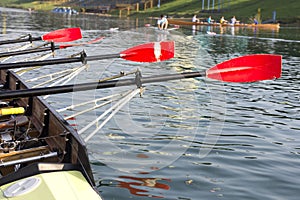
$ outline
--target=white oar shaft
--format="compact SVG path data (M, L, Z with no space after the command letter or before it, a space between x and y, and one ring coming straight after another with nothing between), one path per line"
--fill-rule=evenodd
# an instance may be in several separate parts
M68 119L76 117L80 115L96 109L106 105L114 101L115 100L110 100L106 102L103 102L103 103L92 107L81 111L69 116L63 118L66 120L68 120Z
M16 50L24 50L32 46L32 44L26 44L28 45L24 45L20 47L15 49ZM3 57L5 58L1 59L0 63L2 63L13 57L14 56L10 56L6 57Z
M119 105L121 100L124 100L122 99L114 105L108 109L103 113L96 119L91 122L83 128L77 132L79 133L77 134L81 134L87 130L96 123L104 117L116 107ZM128 96L131 92L129 91L124 98L124 99L128 97Z
M35 88L45 85L58 79L60 79L66 76L64 74L56 77L50 77L50 79L41 83L37 84L31 87L34 88Z
M104 106L117 100L116 95L113 95L116 97L112 97L111 100L109 100L103 103L98 105L96 103L96 105L92 107L76 113L72 115L65 117L63 118L66 120L70 119L74 117L76 117L87 112L91 111ZM124 96L121 94L116 94L119 96ZM112 94L111 96L113 96Z
M73 72L51 84L50 83L50 87L58 85L58 84L63 85L67 84L70 81L82 71L87 67L87 65L83 65L77 69ZM45 99L49 97L49 95L47 95L42 98ZM62 82L64 83L61 83Z
M115 101L118 99L115 97L119 96L121 97L125 95L123 94L117 94L113 95L110 95L111 100L109 100L101 104L93 106L93 107L86 109L69 116L63 118L66 119L64 120L70 119L74 117L78 117L77 116L88 112L96 109L106 105L113 102L114 101ZM96 105L97 101L109 99L107 97L103 97L101 98L96 101L94 100L90 101L90 103L95 103ZM85 102L80 105L84 105L87 103ZM75 106L71 107L74 108L74 107Z
M127 97L124 98L124 100L122 99L121 103L117 106L116 107L113 111L94 131L84 139L85 142L89 142L87 141L94 136L110 119L126 104L137 94L140 93L140 89L138 88L136 89L130 93Z
M96 103L95 104L99 101L105 100L111 98L115 97L116 96L123 95L121 94L113 94L115 95L111 95L104 97L103 97L89 101L73 105L67 106L69 107L62 108L57 110L57 112L61 112L65 111L69 109L73 109L77 107L78 107L92 103Z
M70 69L63 70L49 74L48 74L41 76L26 80L26 82L31 82L36 81L40 79L43 79L48 77L52 78L51 77L62 74L67 73L74 71L74 68Z
M36 67L26 68L28 69L24 68L21 68L14 70L17 74L18 73L19 76L21 76L25 73L31 70L33 70L41 67L39 66L34 66ZM39 61L40 60L44 60L48 58L54 54L52 53L47 53L49 54L40 55L42 56L34 57L29 59L25 59L26 61L31 60ZM20 60L17 62L21 62Z

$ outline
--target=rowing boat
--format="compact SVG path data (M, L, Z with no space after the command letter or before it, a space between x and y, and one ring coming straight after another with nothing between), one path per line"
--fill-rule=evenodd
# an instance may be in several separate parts
M0 171L2 176L0 180L0 187L1 189L0 198L19 199L81 199L85 198L90 199L102 199L94 188L95 184L84 141L80 138L78 134L49 104L39 97L23 98L1 99L5 104L24 108L25 113L15 117L15 112L9 117L1 116L0 137L1 135L0 146ZM14 72L6 70L0 70L0 82L2 86L2 91L28 89L26 83L21 79ZM9 127L7 124L13 124Z
M258 28L276 29L278 29L280 28L280 24L279 23L273 24L247 24L243 23L233 24L224 24L216 23L198 22L186 21L182 20L168 19L169 24L178 25L191 25L208 26L216 26L233 27L241 27Z

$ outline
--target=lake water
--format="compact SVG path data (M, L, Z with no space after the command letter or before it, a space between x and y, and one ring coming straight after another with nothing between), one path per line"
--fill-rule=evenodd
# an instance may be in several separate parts
M69 27L81 27L83 36L82 43L104 35L102 42L56 51L56 57L65 57L85 50L88 56L116 53L142 43L165 40L174 40L176 48L175 57L168 61L157 63L137 63L117 58L115 59L89 62L89 67L82 71L71 83L93 82L105 77L139 69L144 76L190 71L203 71L225 60L249 54L261 53L282 55L282 78L253 83L224 83L204 78L190 79L145 85L146 88L141 98L138 94L128 103L101 129L87 142L91 162L98 190L104 199L174 199L198 200L197 199L299 199L300 171L300 95L299 91L300 81L299 67L300 63L300 29L296 27L282 27L278 30L259 30L243 28L215 28L201 27L196 30L186 27L164 33L158 32L153 28L145 27L144 24L155 24L155 21L144 19L117 18L92 15L65 16L46 13L29 13L25 11L1 8L0 22L1 26L0 39L12 38L29 33L38 36L57 29ZM118 95L136 87L132 86L55 95L50 96L47 100L56 109L110 95ZM109 103L105 106L78 116L70 122L79 131L115 104ZM77 64L50 66L28 72L21 77L26 79L81 65ZM98 104L86 105L63 112L62 115L71 115ZM101 125L101 120L81 134L84 139ZM216 32L215 36L208 35L207 30Z

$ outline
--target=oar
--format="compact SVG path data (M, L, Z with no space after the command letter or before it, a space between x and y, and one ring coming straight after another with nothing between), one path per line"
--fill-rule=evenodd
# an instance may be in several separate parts
M22 115L18 116L5 122L1 122L0 125L0 129L9 128L13 128L11 127L18 126L16 127L22 126L28 124L29 120L26 116Z
M28 38L23 38L10 40L0 41L0 45L16 43L24 42L39 41L41 40L51 42L68 42L80 39L82 38L81 32L80 28L68 28L64 29L61 29L50 32L39 37L32 37L29 33Z
M50 87L29 89L14 91L6 91L0 93L0 99L25 97L29 97L62 93L66 93L76 91L81 91L107 88L123 86L144 84L149 83L166 81L179 79L201 77L205 77L221 81L232 82L253 82L257 81L275 79L281 76L281 55L257 54L253 55L244 56L232 59L216 65L205 72L189 72L177 74L158 75L142 78L138 76L133 79L126 79L110 81L86 83L80 84L69 85Z
M85 63L88 61L107 59L114 58L121 58L127 60L139 62L154 62L167 60L174 57L174 41L165 41L161 42L153 42L139 45L128 49L116 54L101 55L93 56L87 56L83 53L81 57L54 59L41 61L20 62L16 63L8 63L0 64L0 69L10 69L22 67L22 68L27 67L37 66L52 65L68 63L80 62Z
M79 46L90 44L97 42L103 39L105 37L100 37L93 40L87 42L81 43L67 44L55 45L52 43L51 42L51 46L40 48L36 48L24 50L16 51L6 52L0 53L0 58L3 57L14 56L18 55L22 55L26 54L35 53L47 51L53 51L58 49L62 49L70 47Z

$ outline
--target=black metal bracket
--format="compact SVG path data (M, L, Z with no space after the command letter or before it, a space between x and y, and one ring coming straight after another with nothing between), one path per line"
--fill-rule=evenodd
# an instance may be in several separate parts
M33 42L32 35L30 34L28 34L30 44L31 43Z
M53 54L55 50L55 47L54 42L51 42L51 50ZM54 53L53 56L54 58Z
M135 82L138 88L142 88L142 80L141 82L142 75L140 70L137 70L135 73Z
M138 89L139 87L140 91L140 97L142 97L143 89L141 77L142 79L142 75L141 72L138 68L137 71L135 73L135 82Z
M87 63L87 58L86 60L87 55L85 51L82 51L80 54L81 61L85 66Z

